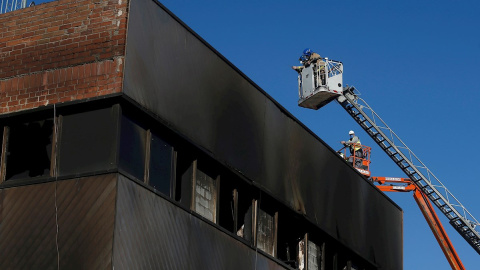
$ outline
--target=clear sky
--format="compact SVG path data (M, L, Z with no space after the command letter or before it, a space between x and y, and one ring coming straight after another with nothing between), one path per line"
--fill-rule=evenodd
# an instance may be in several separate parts
M298 57L307 46L321 55L344 62L344 84L354 85L362 92L362 96L476 218L480 220L480 162L479 154L480 144L476 140L479 135L480 97L479 75L480 69L480 2L468 1L293 1L212 1L164 0L160 1L236 66L334 149L341 148L339 141L347 139L350 128L358 133L363 143L371 146L375 144L338 104L332 103L317 111L298 107L297 76L290 66L298 64ZM451 269L410 193L389 195L404 211L404 269ZM441 215L442 220L466 269L480 269L480 257ZM378 147L374 147L372 157L372 175L406 177Z
M364 144L373 146L371 174L378 176L404 177L403 173L375 144L338 104L332 103L317 111L297 107L297 75L290 67L297 64L301 52L308 47L321 55L344 63L344 84L353 85L362 92L362 96L373 108L476 218L480 220L480 150L479 136L480 96L479 76L480 68L480 1L441 0L437 1L355 1L351 0L319 1L257 1L207 0L203 1L161 0L162 3L262 88L334 149L341 148L339 141L347 139L349 129L355 130ZM389 195L404 211L404 269L451 269L410 193ZM455 247L467 269L480 269L480 257L450 225L442 214L441 218Z

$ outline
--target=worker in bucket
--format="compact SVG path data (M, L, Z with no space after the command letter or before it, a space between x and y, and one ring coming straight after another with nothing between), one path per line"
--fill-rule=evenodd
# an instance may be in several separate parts
M302 56L299 59L299 60L302 65L303 66L292 66L292 70L293 69L299 73L303 70L303 68L308 66L313 63L317 63L317 65L320 65L320 62L324 62L321 59L320 55L312 51L308 48L306 48L303 52Z
M361 164L361 160L363 157L363 153L360 140L355 134L353 130L350 130L349 133L350 139L347 141L341 141L341 142L344 146L349 147L351 156L349 158L348 162L352 164L353 165L354 156L356 157L355 160L355 167L359 167Z

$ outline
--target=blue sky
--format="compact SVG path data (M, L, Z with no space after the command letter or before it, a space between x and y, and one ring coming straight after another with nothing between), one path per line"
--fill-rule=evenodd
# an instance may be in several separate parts
M350 129L356 130L364 144L374 146L373 142L338 104L332 103L317 111L297 107L298 98L296 72L290 69L305 48L309 47L321 55L344 62L344 84L354 85L362 92L362 96L476 218L480 219L480 206L478 199L480 188L479 165L477 136L480 132L479 119L480 87L478 83L480 68L480 3L471 1L256 1L197 1L165 0L161 2L256 83L333 148L340 148L340 141L346 139ZM389 195L404 211L404 269L451 269L410 193ZM442 221L455 247L467 269L479 269L480 257L448 223L442 214ZM405 177L404 175L378 147L373 147L372 175Z
M307 46L321 55L344 62L344 84L353 85L362 92L362 96L476 218L480 219L480 205L478 201L480 189L479 143L477 137L480 132L479 119L480 87L478 83L480 68L480 1L350 1L254 1L208 0L202 1L165 0L160 1L236 66L334 149L341 148L339 141L347 139L349 129L355 130L364 144L373 146L371 174L378 176L404 176L392 161L385 155L338 104L332 103L317 111L297 107L297 75L289 66L298 64L298 57ZM404 269L451 269L413 199L411 194L388 194L404 211ZM479 269L480 257L441 216L442 221L455 247L467 269Z

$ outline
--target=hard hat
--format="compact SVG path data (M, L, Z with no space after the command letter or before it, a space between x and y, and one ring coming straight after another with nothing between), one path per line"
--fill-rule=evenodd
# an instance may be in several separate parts
M350 130L349 133L349 135L354 135L354 131L352 130Z
M311 50L308 48L306 48L303 52L303 54L309 56L311 54Z

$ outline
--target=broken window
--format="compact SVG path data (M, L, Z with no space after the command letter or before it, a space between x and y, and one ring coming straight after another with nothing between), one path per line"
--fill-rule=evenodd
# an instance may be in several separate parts
M217 212L217 185L219 181L219 175L214 173L211 167L201 162L197 161L194 179L194 193L192 209L199 214L212 222L216 222Z
M307 233L305 222L302 216L294 214L291 210L286 208L282 208L279 212L278 217L277 250L277 258L293 268L299 268L301 260L298 259L300 247L306 248L304 246L300 246L301 241L306 237L306 231ZM301 262L304 264L306 262Z
M50 176L50 171L52 155L52 145L54 130L54 125L53 118L49 118L44 120L32 121L9 125L6 130L5 169L5 181L25 178L29 178L45 176Z
M255 212L253 208L256 203L253 196L258 192L244 181L234 174L229 173L222 176L222 182L220 186L219 206L218 224L224 228L238 236L243 238L253 244L252 216Z
M232 212L233 218L235 218L233 226L233 232L238 236L243 238L247 241L252 244L254 243L254 222L256 215L257 204L257 200L255 199L258 195L256 191L249 186L245 184L242 180L238 179L235 184L235 187L231 194L231 203L227 206L232 208ZM225 206L223 202L220 207ZM221 196L221 201L223 197L225 196ZM221 187L221 189L223 185L223 181Z
M119 165L120 168L133 177L139 180L144 181L146 150L146 139L147 131L138 123L132 119L124 115L123 114L121 122L120 156Z
M170 197L172 184L173 158L173 147L154 133L151 133L150 144L149 176L148 184L158 191Z
M243 225L239 225L239 227L237 231L237 236L239 236L251 243L253 243L255 238L254 233L255 229L254 222L256 215L257 206L257 202L256 200L252 200L248 206L248 204L244 204L241 211L240 209L239 212L239 220L238 224L242 224Z
M338 266L337 261L338 257L337 252L333 246L331 242L324 244L324 248L325 248L323 255L325 265L326 269L338 269L337 264Z
M238 217L238 197L239 193L234 182L237 182L238 180L229 175L227 176L222 175L222 183L220 186L219 207L218 224L222 227L233 233L237 233L238 223L237 225Z

